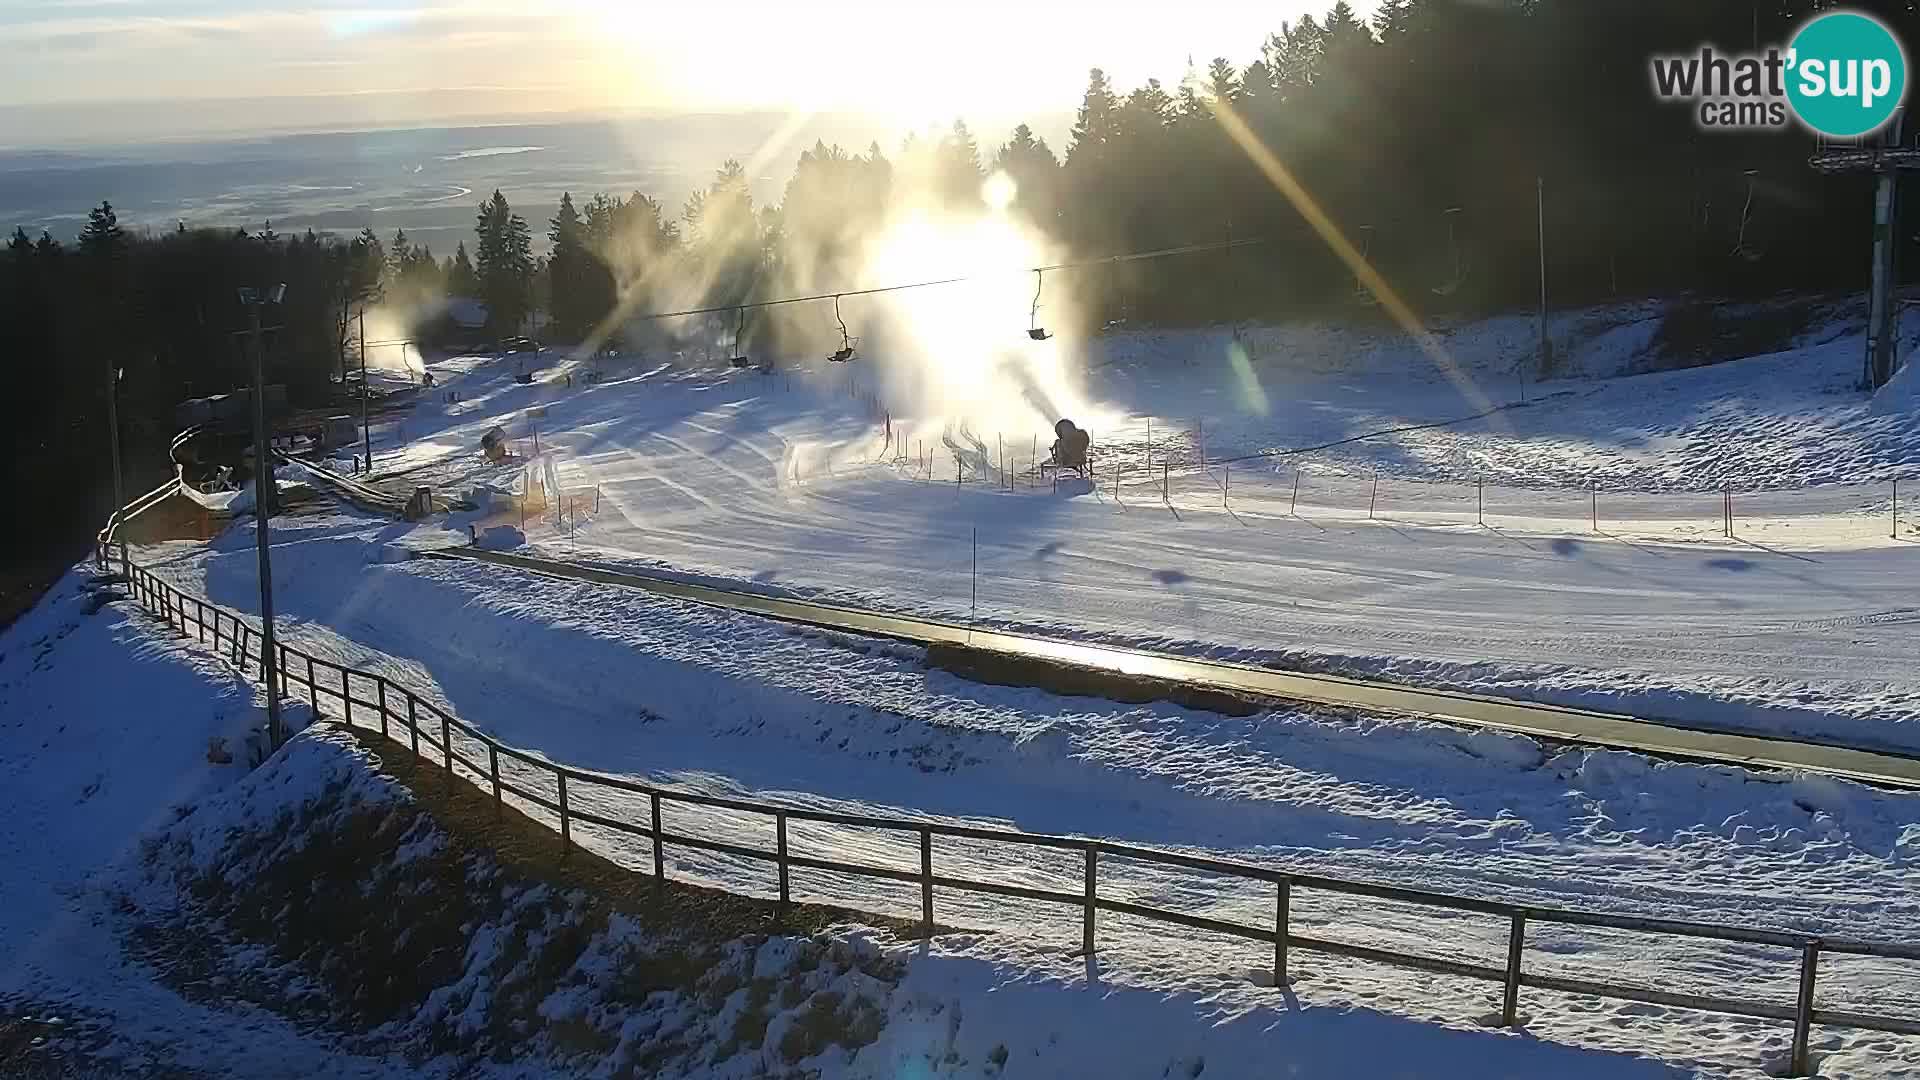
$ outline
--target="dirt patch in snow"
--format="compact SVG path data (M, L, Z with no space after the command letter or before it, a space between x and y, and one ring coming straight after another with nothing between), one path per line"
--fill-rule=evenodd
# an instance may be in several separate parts
M876 943L909 927L814 904L789 907L639 875L577 848L563 855L554 831L435 769L417 766L403 745L329 726L303 733L245 781L189 810L145 846L143 878L122 894L130 947L184 995L228 1008L253 1006L335 1033L357 1052L480 1064L548 1060L600 1076L696 1072L779 1076L852 1053L878 1037L903 965Z

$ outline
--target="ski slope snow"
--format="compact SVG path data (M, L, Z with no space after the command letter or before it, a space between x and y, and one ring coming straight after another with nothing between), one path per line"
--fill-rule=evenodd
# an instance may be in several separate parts
M388 474L448 490L523 490L525 462L489 467L476 452L481 433L497 424L572 496L565 515L496 508L471 523L514 525L540 554L704 576L757 588L1191 653L1360 674L1623 711L1686 723L1920 750L1919 490L1908 488L1896 532L1893 481L1920 459L1920 424L1853 389L1859 338L1832 330L1789 352L1673 372L1557 380L1530 388L1527 404L1499 394L1514 331L1498 320L1451 334L1457 372L1438 372L1412 348L1322 330L1206 331L1113 334L1085 347L1097 359L1081 390L1094 442L1095 483L1042 481L1026 463L1047 446L1038 433L991 431L991 421L892 412L884 367L763 375L643 361L561 363L530 386L513 382L512 361L470 356L445 363L439 399L379 433ZM1624 370L1650 332L1626 317L1592 339L1589 369ZM1304 456L1271 449L1341 442Z
M342 513L288 519L276 529L276 601L293 645L417 688L489 734L563 762L702 792L843 812L1107 837L1298 870L1535 904L1899 940L1920 934L1916 796L1817 778L1653 761L1623 752L1554 749L1520 737L1324 710L1283 710L1246 719L977 685L925 667L918 649L813 631L604 587L441 560L395 561L395 547L424 539L405 527ZM1733 1075L1784 1054L1786 1026L1527 991L1528 1030L1542 1040L1607 1051L1647 1052L1711 1075ZM1732 987L1772 1000L1792 1001L1796 958L1788 952L1542 926L1529 935L1531 969L1698 991ZM1238 1017L1274 1007L1262 948L1118 916L1101 918L1097 985L1174 993ZM1299 932L1483 963L1504 957L1504 921L1303 892L1293 906ZM1485 1019L1498 988L1310 956L1292 992L1305 1010L1376 1008L1457 1026ZM935 908L942 923L993 932L976 947L1028 955L1059 979L1079 931L1077 910L941 890ZM1272 917L1272 893L1250 884L1117 860L1102 863L1102 893L1259 926ZM180 588L243 611L254 606L253 556L243 530L215 540L135 553ZM936 872L1076 891L1081 870L1073 853L1022 853L943 837L935 852ZM1822 1000L1907 1016L1914 965L1842 960L1822 973ZM798 854L911 870L918 862L911 839L856 828L793 823L789 842ZM1887 1076L1920 1067L1920 1042L1821 1032L1821 1075ZM912 917L919 909L914 887L796 871L796 895ZM775 885L765 864L720 853L669 848L668 874L767 897ZM767 822L720 809L670 806L669 831L770 846ZM628 866L651 870L647 844L575 822L574 837ZM599 816L645 821L646 800L579 784L569 796ZM544 789L538 773L505 764L511 783Z

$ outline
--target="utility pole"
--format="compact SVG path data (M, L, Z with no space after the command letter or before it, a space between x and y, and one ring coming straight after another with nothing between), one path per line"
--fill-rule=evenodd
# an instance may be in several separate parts
M1550 374L1553 364L1552 344L1548 335L1546 270L1544 220L1544 176L1536 176L1537 235L1539 266L1539 303L1538 326L1540 364L1539 377L1544 378Z
M255 505L256 535L262 628L262 671L266 692L270 744L277 749L283 740L269 547L270 515L276 499L272 463L268 455L270 441L266 415L263 352L260 308L263 303L279 303L284 295L284 284L264 292L244 288L239 291L240 300L247 309L252 354L256 500Z
M362 409L364 463L366 473L370 474L372 461L370 441L369 410L370 389L367 379L367 364L364 319L364 304L360 309L358 319L360 346L360 371L362 378L361 392L362 396Z

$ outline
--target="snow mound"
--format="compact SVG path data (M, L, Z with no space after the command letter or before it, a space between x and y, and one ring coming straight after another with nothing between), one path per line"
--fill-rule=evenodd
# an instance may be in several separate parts
M1869 408L1871 414L1877 416L1913 415L1920 412L1920 365L1910 360L1895 372L1891 379L1873 395Z

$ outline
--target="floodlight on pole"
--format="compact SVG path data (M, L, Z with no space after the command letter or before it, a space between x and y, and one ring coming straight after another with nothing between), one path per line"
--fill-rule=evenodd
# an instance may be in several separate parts
M261 668L266 691L270 744L276 748L283 740L269 547L269 519L275 500L275 486L271 461L268 455L269 439L265 406L264 366L260 309L264 303L280 304L285 297L285 284L278 284L265 291L245 287L237 290L240 303L247 311L252 352L255 468L255 516L260 595L262 653Z

